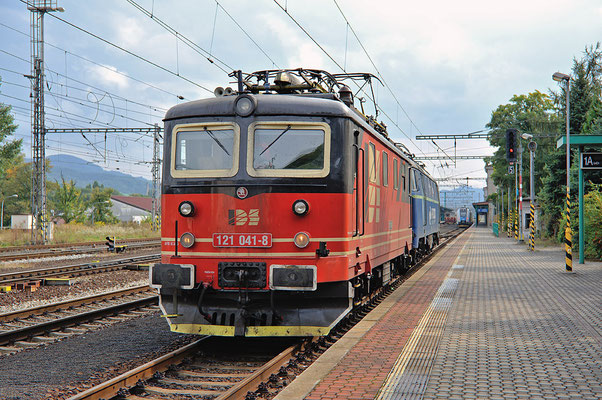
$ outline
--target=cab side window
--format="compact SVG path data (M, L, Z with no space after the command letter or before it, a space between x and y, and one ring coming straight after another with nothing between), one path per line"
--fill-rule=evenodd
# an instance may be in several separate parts
M368 154L369 176L369 181L376 184L377 178L376 157L376 153L375 146L373 143L369 143Z
M388 186L388 155L387 153L383 151L382 154L382 185L384 186Z
M393 171L394 185L394 189L397 190L399 189L399 181L398 160L396 159L394 159L393 166Z

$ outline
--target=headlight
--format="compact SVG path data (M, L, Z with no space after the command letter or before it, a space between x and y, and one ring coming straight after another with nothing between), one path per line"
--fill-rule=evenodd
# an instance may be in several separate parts
M189 232L183 233L180 238L180 243L183 247L188 248L192 247L194 245L195 241L195 237L192 233Z
M298 200L294 202L293 207L293 212L297 215L301 216L307 214L309 210L309 206L307 202L304 200Z
M253 113L256 107L256 100L252 95L244 94L239 96L235 102L235 106L234 106L236 114L240 116L244 117L248 116Z
M179 204L179 211L182 216L187 217L192 216L194 213L194 208L193 204L189 201L185 201Z
M310 241L309 235L304 232L300 232L295 235L294 240L295 245L299 248L303 248L307 247Z

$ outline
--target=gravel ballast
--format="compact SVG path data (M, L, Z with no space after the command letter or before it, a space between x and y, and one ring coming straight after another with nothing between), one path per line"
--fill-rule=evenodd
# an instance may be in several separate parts
M133 319L81 335L77 335L37 348L22 351L15 354L0 357L0 398L8 400L25 400L60 399L67 398L77 392L120 374L198 338L198 336L184 335L170 332L166 321L157 314Z

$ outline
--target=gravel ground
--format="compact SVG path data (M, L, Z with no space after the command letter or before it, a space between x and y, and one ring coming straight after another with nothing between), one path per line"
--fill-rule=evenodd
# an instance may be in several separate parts
M148 284L148 271L136 271L122 270L88 275L72 278L74 283L70 286L41 286L35 292L19 291L0 293L0 313L5 313L26 308L30 308L42 305L100 293L118 289Z
M26 260L19 260L0 262L0 273L6 273L18 271L45 268L91 262L99 260L103 261L107 260L125 258L132 256L136 256L159 253L160 250L158 246L156 249L144 249L128 251L124 253L115 254L104 251L98 253L88 254L83 254L65 255Z
M90 387L153 359L197 338L196 336L171 333L165 320L155 313L129 319L78 335L73 336L35 348L0 357L0 399L13 400L64 399L84 388ZM38 288L35 292L17 291L0 294L0 314L12 311L128 287L148 284L148 271L134 271L124 270L74 277L72 286L47 286ZM49 267L73 263L60 257L37 262L0 263L0 271ZM87 258L91 261L101 259L119 258L135 254L131 252L124 255L109 255L105 253ZM148 254L149 250L141 250L135 255Z
M0 398L8 400L23 400L64 399L80 391L118 375L136 366L141 365L186 343L196 340L199 336L177 334L170 332L165 320L157 314L133 319L81 335L74 336L37 348L22 351L16 354L0 357Z

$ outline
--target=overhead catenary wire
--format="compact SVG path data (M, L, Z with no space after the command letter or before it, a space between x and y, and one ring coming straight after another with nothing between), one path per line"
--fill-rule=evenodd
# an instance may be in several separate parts
M370 55L362 42L350 23L336 0L333 0L334 3L344 19L347 25L353 34L372 65L384 84L385 87L387 88L399 107L413 126L414 126L419 133L422 132L414 122L405 109L400 103L392 89L390 87Z
M287 9L280 4L277 0L273 0L276 5L284 12L289 16L289 17L310 39L338 68L345 72L347 72L345 68L338 63L328 51L322 47L314 37L289 13ZM424 154L422 150L404 130L377 104L376 99L374 99L363 90L361 91L374 103L376 108L384 114L398 129L403 135L407 137L410 141L420 152Z
M183 101L184 96L176 94L152 84L117 70L115 70L107 66L100 63L94 61L86 57L77 54L60 47L47 41L43 42L47 46L54 48L72 56L80 59L103 68L132 80L145 85L149 87L170 95L174 96ZM28 37L30 36L26 33L21 31L15 28L0 22L0 26L2 26L25 36ZM29 63L31 61L21 58L20 59ZM0 51L11 55L13 55L7 52L0 49Z
M64 114L82 118L88 118L88 117L74 113L63 110L59 108L58 109L48 105L46 105L47 108L64 113ZM154 124L143 121L130 117L119 115L122 118L130 120L144 124L149 126L153 126ZM27 103L30 101L19 98L15 96L4 94L6 93L0 93L0 95L15 100ZM118 127L109 123L98 122L98 124L115 127ZM79 103L77 103L85 107L91 108L95 108L95 107ZM69 98L63 98L64 100L71 101ZM49 95L53 96L55 95L49 91ZM91 123L97 122L95 121L85 121Z
M402 111L412 126L416 129L418 133L423 134L405 109L401 104L399 100L382 74L354 29L336 0L333 0L334 3L345 21L348 28L353 34L370 62L385 86L395 101L397 105ZM398 127L411 142L424 154L424 153L412 139L398 126L398 120L394 121L390 118L389 118L394 125ZM438 144L433 141L434 145L445 153Z
M194 51L203 56L212 64L227 74L233 70L234 68L225 63L225 62L214 56L208 51L177 31L168 24L156 17L156 15L147 10L132 0L127 0L130 4L161 26L167 31L185 44ZM223 67L229 68L229 71ZM211 93L214 91L207 90Z
M83 28L51 13L48 13L48 15L68 25L101 41L130 55L155 67L161 70L179 78L210 93L213 93L213 91L202 85L186 77L171 70L152 61L110 41ZM24 0L20 1L25 2Z
M276 68L280 68L279 66L267 53L250 35L239 23L223 6L219 1L215 0L217 4L225 13L242 31L249 39L272 63Z
M90 88L100 91L94 94L102 95L107 94L117 99L130 102L130 103L138 105L142 107L151 108L155 111L168 111L164 107L157 106L141 103L107 91L103 89L83 81L70 77L46 67L45 70L51 73L87 87L86 89L77 88L77 87L60 82L49 80L49 83L51 83L76 90L94 93L88 89ZM22 72L0 67L0 70L12 73L22 77L26 74ZM9 52L0 49L1 52L29 63L29 61Z

